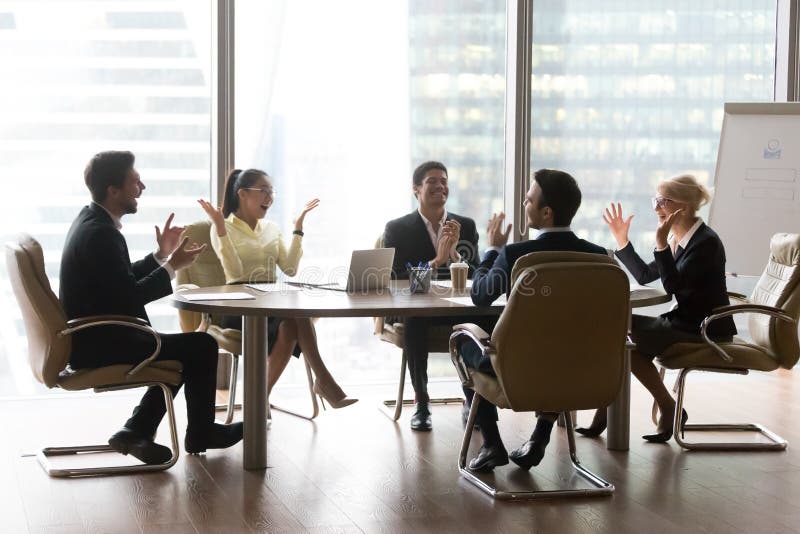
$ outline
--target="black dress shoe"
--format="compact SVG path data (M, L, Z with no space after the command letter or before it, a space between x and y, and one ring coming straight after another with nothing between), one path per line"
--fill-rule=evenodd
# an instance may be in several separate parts
M209 431L197 434L187 434L185 438L185 449L188 454L196 454L204 452L208 449L217 449L230 447L243 439L243 423L239 422L228 425L214 423Z
M112 436L108 441L109 446L114 450L124 455L130 454L144 463L152 465L167 463L172 457L173 453L168 447L155 443L152 439L126 427L124 427Z
M482 446L479 451L478 455L470 461L468 466L470 470L477 471L489 471L498 466L506 465L509 461L509 457L505 449L502 444L490 446Z
M532 466L538 466L545 454L545 449L548 442L528 440L517 449L511 451L508 455L509 459L522 469L530 470Z
M426 402L417 402L415 412L412 416L410 422L411 429L417 431L430 431L432 428L432 424L430 407L430 403Z

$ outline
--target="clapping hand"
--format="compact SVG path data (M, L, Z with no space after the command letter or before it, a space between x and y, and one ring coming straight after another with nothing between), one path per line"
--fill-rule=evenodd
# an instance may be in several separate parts
M184 237L172 254L168 262L172 268L176 271L189 266L194 262L198 255L204 251L207 246L204 244L199 246L195 243L192 243L191 246L187 247L188 241L188 237Z
M488 223L487 230L487 237L488 245L492 247L502 247L507 243L511 230L513 224L508 224L504 232L503 229L503 225L505 218L505 214L502 212L498 214L493 214Z
M445 221L441 236L437 244L437 254L433 261L429 262L433 268L446 264L450 259L456 259L458 255L455 250L456 246L460 239L460 234L461 226L459 222L453 219Z
M303 231L303 224L306 214L314 209L319 205L320 201L319 199L312 199L306 203L303 209L300 214L295 221L295 231Z
M608 209L607 207L602 217L604 221L608 226L617 243L619 249L625 248L629 241L628 235L632 219L635 215L631 215L626 219L623 218L621 204L617 203L616 206L612 203Z
M163 259L169 257L176 248L181 235L184 230L184 228L180 226L171 226L174 217L174 213L171 213L165 223L163 233L158 226L155 226L156 238L158 245L158 256Z
M220 207L214 207L208 202L202 199L198 199L198 202L209 217L214 225L220 238L226 234L224 213Z

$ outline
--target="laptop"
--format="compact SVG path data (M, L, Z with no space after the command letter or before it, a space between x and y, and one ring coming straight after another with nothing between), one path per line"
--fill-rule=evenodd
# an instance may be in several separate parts
M378 249L356 250L352 253L346 284L336 283L321 284L289 281L287 284L304 287L308 287L352 293L357 292L364 292L375 289L383 289L388 287L390 282L395 248L380 248Z

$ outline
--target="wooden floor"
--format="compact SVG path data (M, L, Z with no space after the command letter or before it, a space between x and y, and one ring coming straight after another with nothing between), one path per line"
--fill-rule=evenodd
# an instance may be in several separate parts
M134 400L129 393L0 403L0 423L5 438L0 442L0 531L6 533L42 532L185 533L204 532L415 532L455 533L484 532L800 532L800 447L791 448L800 441L800 379L795 371L740 377L704 375L692 380L687 406L691 421L759 421L790 440L788 451L775 453L688 453L674 445L644 444L638 436L652 430L647 399L639 384L634 384L631 450L626 453L606 451L604 439L578 438L578 452L583 464L610 479L618 488L612 497L515 503L494 502L461 479L455 465L461 434L459 406L435 407L433 433L412 433L408 427L408 411L397 426L378 411L375 391L354 391L363 397L355 407L324 413L313 423L276 412L269 436L269 469L258 472L242 471L242 446L201 456L183 456L171 470L157 474L69 480L48 478L29 454L39 446L103 442L125 418ZM554 487L557 483L576 484L569 470L565 433L558 429L543 464L528 474L510 466L496 476L515 484ZM502 412L501 431L509 449L515 447L531 432L533 415Z

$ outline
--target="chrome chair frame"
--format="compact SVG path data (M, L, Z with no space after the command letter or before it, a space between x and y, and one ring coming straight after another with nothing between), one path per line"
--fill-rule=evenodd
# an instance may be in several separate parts
M37 461L50 477L81 477L159 471L168 469L177 462L179 455L179 446L172 393L167 383L147 381L135 383L101 386L92 389L97 393L155 386L160 387L164 395L170 429L172 457L167 461L159 464L139 464L128 466L87 467L83 468L55 468L50 461L49 457L93 453L116 452L108 444L100 445L46 447L37 452ZM159 334L145 321L137 317L108 315L86 317L67 321L67 328L58 333L58 337L65 337L78 331L97 326L110 325L125 326L147 332L155 338L156 348L151 355L127 372L127 376L133 376L153 361L160 354L161 342Z
M221 353L228 354L232 357L231 368L228 384L229 398L227 404L215 404L215 411L226 411L224 423L229 425L233 420L235 410L242 409L242 404L235 401L236 395L236 387L240 354L222 350ZM312 409L311 414L309 415L270 403L269 407L274 410L289 414L309 421L314 419L320 414L320 402L322 405L322 409L326 409L323 399L320 397L318 404L316 395L313 390L314 377L309 363L303 354L302 360L305 366L309 392L311 397ZM196 331L206 331L211 322L210 314L203 312L200 325ZM192 284L185 284L179 289L187 289L196 287Z
M560 412L559 417L563 422L566 428L571 462L576 473L593 486L591 488L526 491L508 491L499 489L483 480L466 467L466 461L473 432L479 404L483 399L479 393L475 392L473 398L463 438L458 460L458 468L461 475L467 480L492 498L500 500L522 500L567 497L585 497L610 495L616 490L614 485L588 469L581 464L577 456L572 415L567 411ZM465 387L472 387L473 383L466 366L457 349L457 339L462 336L468 337L480 347L486 357L492 352L491 345L487 345L488 339L482 340L471 332L462 330L454 332L450 338L450 355L459 377Z
M682 436L680 422L680 418L683 408L687 377L690 372L695 371L713 372L745 375L749 374L749 369L743 368L703 367L691 367L681 369L674 388L677 392L674 426L676 430L674 434L676 442L683 448L689 450L721 450L774 451L785 450L787 446L786 440L760 424L754 423L726 424L685 424L682 430L699 431L717 431L756 432L769 439L770 443L750 442L694 442L686 441ZM797 320L781 309L769 306L753 304L724 306L720 311L705 318L701 325L701 334L705 342L726 362L730 362L734 360L723 348L708 337L707 332L708 325L715 320L743 313L755 313L764 314L797 325Z
M382 405L379 409L385 415L396 422L400 419L402 412L404 406L412 406L416 403L414 399L404 399L404 391L406 379L407 359L404 349L401 348L401 360L399 381L396 399L387 399L382 401ZM460 397L438 397L436 398L429 398L429 403L433 405L463 404L464 399ZM374 334L378 335L382 333L385 322L385 317L375 317L375 325ZM389 342L387 339L382 341Z

